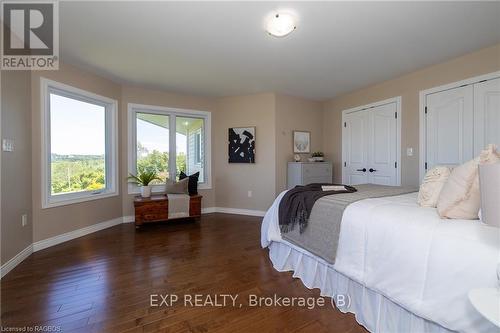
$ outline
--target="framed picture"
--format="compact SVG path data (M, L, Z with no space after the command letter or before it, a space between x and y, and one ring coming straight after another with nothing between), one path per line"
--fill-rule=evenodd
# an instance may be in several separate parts
M296 153L310 153L310 132L306 131L293 131L293 152Z
M256 132L255 127L236 127L234 128L229 128L228 135L228 163L255 163L255 146Z

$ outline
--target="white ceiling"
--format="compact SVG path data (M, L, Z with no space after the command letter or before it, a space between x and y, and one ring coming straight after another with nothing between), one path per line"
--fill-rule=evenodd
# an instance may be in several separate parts
M274 91L319 100L323 100L416 70L500 42L500 2L444 2L440 3L390 2L298 2L282 3L260 2L190 2L137 2L60 2L61 61L85 68L118 81L176 92L210 96L225 96ZM287 37L280 39L269 36L262 30L265 17L276 9L294 10L299 19L297 30Z

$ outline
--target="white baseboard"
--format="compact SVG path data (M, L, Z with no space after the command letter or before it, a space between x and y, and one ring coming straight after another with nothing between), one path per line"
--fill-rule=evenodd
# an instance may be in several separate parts
M201 214L218 213L234 214L241 215L245 215L262 217L265 215L265 211L242 209L241 209L222 207L205 207L207 208L202 208ZM124 216L123 219L123 223L133 223L135 220L135 216Z
M123 221L121 222L126 223L134 223L135 221L135 216L133 215L129 216L123 216Z
M31 254L33 253L33 244L31 244L23 250L4 264L4 265L1 266L0 271L0 278L2 278Z
M99 223L83 228L69 232L56 236L49 238L33 243L33 253L55 245L77 238L111 227L118 225L122 223L124 218L120 217L114 219Z
M207 208L202 208L202 209L201 213L204 214L215 213L216 211L216 207L205 207Z
M256 210L240 209L236 208L220 207L213 207L214 211L212 212L231 214L244 215L262 217L264 216L266 212L264 211Z
M10 260L0 267L0 279L4 276L19 264L31 254L33 253L61 243L81 237L92 233L118 225L124 223L133 223L135 220L135 216L124 216L99 223L83 228L42 240L35 242L27 247ZM265 215L265 211L219 207L207 207L202 209L202 214L215 213L235 214L240 215L256 216L261 217Z

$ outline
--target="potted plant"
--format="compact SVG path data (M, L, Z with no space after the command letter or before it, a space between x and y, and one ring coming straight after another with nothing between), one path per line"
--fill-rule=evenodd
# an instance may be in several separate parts
M324 154L323 152L317 151L318 152L313 152L312 155L311 155L314 161L319 162L324 161Z
M155 170L139 170L137 175L129 174L128 181L136 184L140 187L141 193L142 198L149 198L151 195L151 190L152 188L150 184L156 180L162 181L158 174Z

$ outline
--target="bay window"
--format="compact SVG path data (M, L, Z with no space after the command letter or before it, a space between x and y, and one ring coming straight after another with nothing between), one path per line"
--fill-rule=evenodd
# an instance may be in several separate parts
M134 174L143 170L151 170L156 171L162 180L154 182L153 192L161 192L165 189L163 185L167 180L177 181L181 172L190 175L199 172L199 188L210 188L210 112L170 108L133 104L129 104L129 173ZM137 185L129 184L129 193L138 193Z

